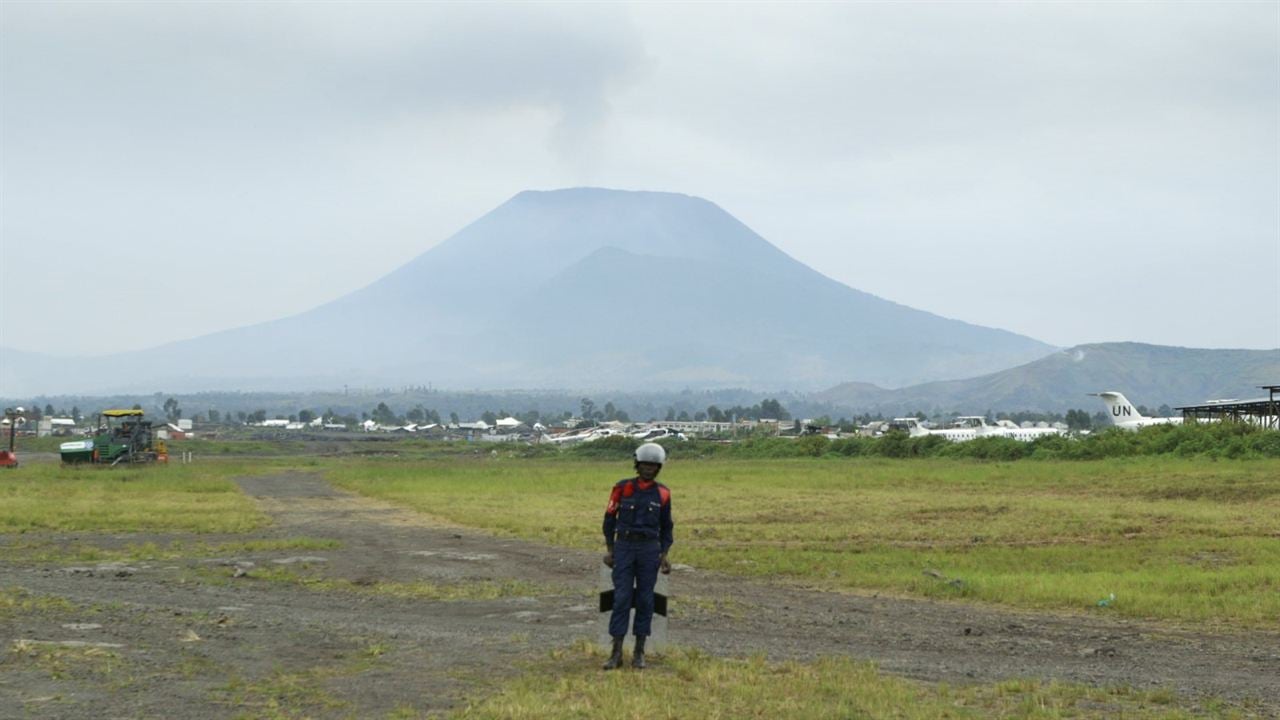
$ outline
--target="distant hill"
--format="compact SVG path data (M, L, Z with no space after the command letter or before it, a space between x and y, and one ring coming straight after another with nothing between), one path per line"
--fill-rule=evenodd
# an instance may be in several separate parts
M1121 391L1134 403L1150 407L1188 405L1210 399L1259 397L1266 394L1256 386L1280 383L1280 350L1196 349L1125 342L1081 345L1008 370L963 380L927 383L889 391L866 383L846 383L812 395L813 399L848 411L897 414L922 410L928 413L1034 410L1061 412L1072 408L1101 409L1100 401L1086 394L1107 390Z
M79 364L32 362L16 353L5 355L0 394L140 390L265 389L285 390L346 384L416 384L476 388L615 388L745 387L814 390L851 377L888 386L971 376L1026 362L1054 351L1045 343L1006 331L968 324L914 309L845 286L792 259L713 203L685 195L582 188L544 192L523 192L407 264L365 288L296 316Z

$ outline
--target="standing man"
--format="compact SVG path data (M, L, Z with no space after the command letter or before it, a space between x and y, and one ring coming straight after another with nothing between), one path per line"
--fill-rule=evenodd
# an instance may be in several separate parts
M617 669L622 663L622 647L633 602L636 610L633 629L635 640L632 664L635 668L645 668L644 651L645 642L650 633L654 606L654 589L659 571L666 575L671 570L666 554L673 543L673 527L670 490L655 480L667 458L664 448L656 443L644 443L634 454L636 476L615 483L604 517L603 528L607 550L603 562L611 568L614 593L609 629L612 640L612 654L602 669Z

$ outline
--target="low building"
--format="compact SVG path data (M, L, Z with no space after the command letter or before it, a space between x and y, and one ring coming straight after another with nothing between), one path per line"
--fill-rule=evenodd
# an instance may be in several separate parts
M171 423L168 423L155 429L155 435L157 439L179 441L189 439L195 436L191 430L185 430L177 424Z

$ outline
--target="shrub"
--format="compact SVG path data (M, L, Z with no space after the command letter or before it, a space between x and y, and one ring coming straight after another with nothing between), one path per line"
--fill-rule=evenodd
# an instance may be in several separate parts
M577 457L597 459L613 459L626 460L634 457L634 453L641 443L634 438L624 435L614 435L587 442L582 442L571 447L568 452L572 455Z
M1280 431L1260 431L1248 438L1248 443L1251 453L1258 456L1263 457L1275 458L1280 457Z
M905 433L897 432L891 432L879 438L871 453L878 456L897 458L907 457L910 453L911 440Z
M679 441L668 437L658 442L675 458L797 458L829 455L851 457L860 456L898 458L925 457L951 457L990 461L1008 461L1026 458L1091 460L1097 459L1170 454L1227 458L1280 458L1280 432L1238 423L1153 425L1135 432L1112 427L1087 435L1047 435L1028 443L1009 438L989 437L955 444L938 435L912 437L897 431L880 437L850 437L833 441L819 435L790 438L771 436L754 436L737 443L723 443L706 440ZM627 436L612 436L599 440L572 446L565 453L580 458L627 460L640 442Z
M792 441L795 446L796 452L802 455L818 457L826 453L830 449L831 442L828 438L822 435L808 435Z
M938 456L946 452L948 448L955 445L943 437L936 435L927 435L910 439L909 445L909 455L916 457L931 457Z
M966 457L985 460L1013 460L1022 458L1030 454L1029 444L1011 438L1001 437L987 437L960 443L953 443L941 453L949 457Z

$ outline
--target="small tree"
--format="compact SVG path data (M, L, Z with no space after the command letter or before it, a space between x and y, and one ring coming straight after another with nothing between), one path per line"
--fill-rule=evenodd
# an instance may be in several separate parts
M370 418L375 422L381 425L395 425L399 424L398 418L385 402L379 402L377 406L373 411Z
M761 402L760 407L760 417L765 417L780 420L785 420L790 419L790 415L778 400L770 398Z
M305 423L309 423L317 417L311 409L301 409L297 415L298 421Z
M1070 430L1084 430L1091 429L1094 424L1090 415L1087 411L1080 409L1071 409L1066 414L1065 422Z
M215 409L209 409L207 415L208 413L208 419L210 423L219 423L221 419L221 416L219 411Z
M177 400L170 396L163 404L163 409L167 418L170 423L175 423L182 417L182 411Z

